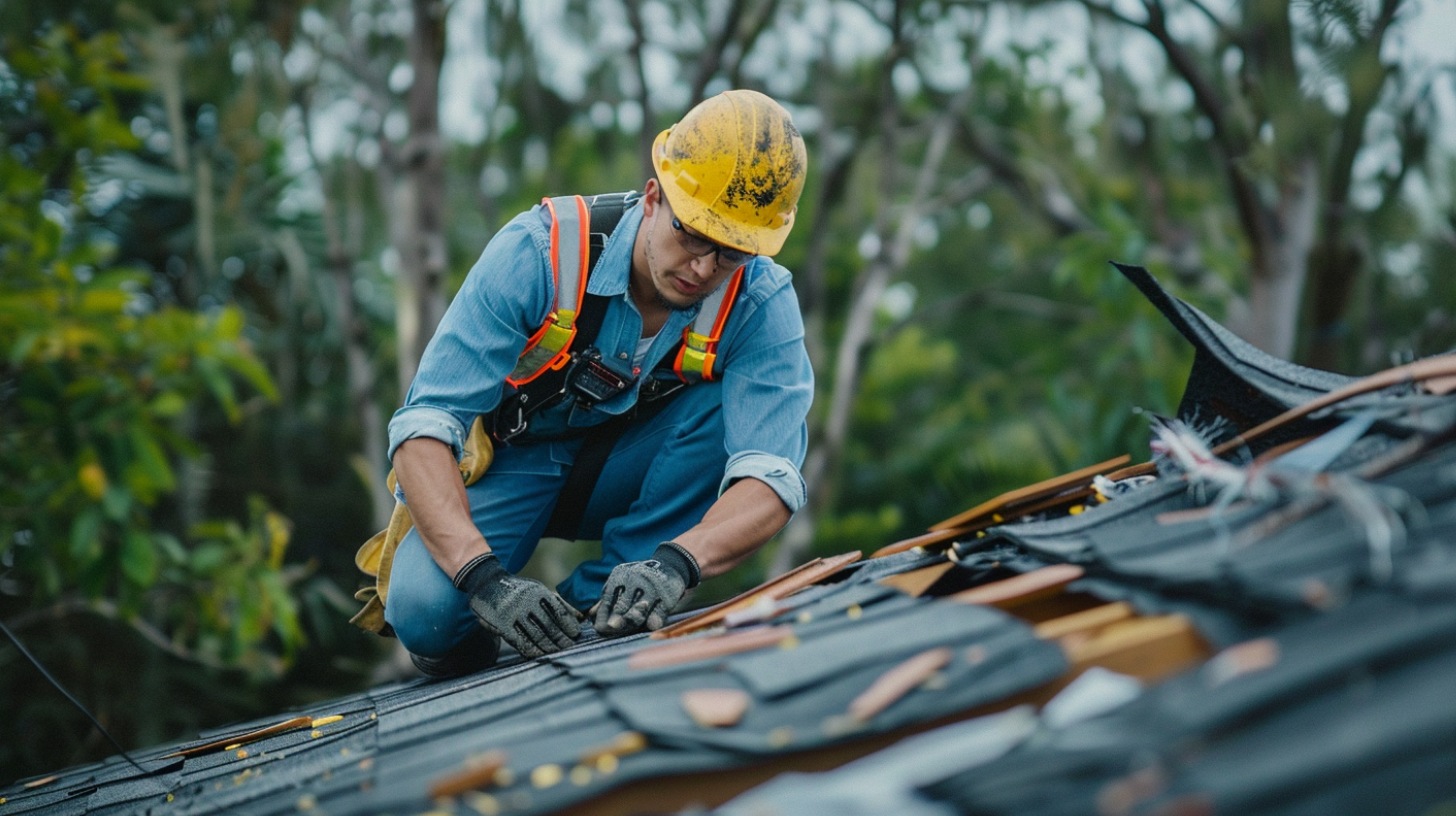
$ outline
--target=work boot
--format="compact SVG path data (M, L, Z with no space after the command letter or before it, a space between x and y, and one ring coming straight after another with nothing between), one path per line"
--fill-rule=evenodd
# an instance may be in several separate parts
M410 653L410 658L416 668L425 676L432 679L448 679L462 676L486 669L495 664L499 655L501 642L499 637L481 627L473 627L471 634L440 656L428 657Z

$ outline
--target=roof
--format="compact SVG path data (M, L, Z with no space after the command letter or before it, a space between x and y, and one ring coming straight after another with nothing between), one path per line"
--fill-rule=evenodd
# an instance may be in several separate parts
M402 683L135 754L148 775L116 758L0 789L0 814L290 814L662 812L700 803L731 813L1419 813L1456 800L1455 698L1448 691L1456 666L1456 356L1436 358L1377 381L1352 380L1270 359L1161 289L1143 269L1123 269L1198 349L1179 417L1202 427L1201 436L1173 423L1158 431L1163 446L1230 443L1231 462L1168 453L1152 465L1125 468L1115 461L990 500L880 557L819 560L712 610L680 616L659 636L600 639L590 633L569 650L531 662L509 654L490 670L453 681ZM1299 410L1320 399L1334 402L1317 414Z

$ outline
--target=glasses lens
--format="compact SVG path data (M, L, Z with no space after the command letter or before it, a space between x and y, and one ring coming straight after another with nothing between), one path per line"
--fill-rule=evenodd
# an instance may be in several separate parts
M753 254L732 248L719 247L719 261L721 265L735 268L743 265L750 261L754 256Z
M755 256L751 253L719 245L707 239L687 233L679 219L674 214L670 222L675 235L681 246L692 255L700 257L716 252L718 265L734 268L745 264Z
M671 220L671 225L675 231L675 235L680 244L691 254L701 257L711 253L716 249L716 245L706 239L687 233L679 219L674 215Z

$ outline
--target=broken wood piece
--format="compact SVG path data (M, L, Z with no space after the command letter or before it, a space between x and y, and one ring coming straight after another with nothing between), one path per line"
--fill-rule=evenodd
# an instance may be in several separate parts
M455 796L473 790L477 790L497 783L498 777L507 764L508 758L503 750L492 750L468 760L462 770L435 779L428 785L428 793L431 799L448 796Z
M788 626L768 626L735 632L683 640L647 647L632 654L628 660L628 668L636 670L657 668L745 652L776 645L793 636L792 628Z
M1156 462L1150 461L1134 465L1130 465L1102 475L1110 481L1116 482L1137 477L1153 475L1157 473Z
M1129 462L1132 457L1125 455L999 495L956 516L933 525L929 530L936 531L965 526L988 517L993 517L1003 510L1013 509L1017 505L1028 504L1079 486L1089 485L1094 477L1116 470Z
M650 639L667 639L705 629L725 621L728 615L734 612L751 607L763 599L778 600L831 576L844 567L859 560L863 553L854 551L827 558L817 558L764 583L723 603L703 611L693 616L666 626L652 633Z
M676 637L700 629L727 618L730 614L747 609L766 600L772 601L771 590L822 563L823 559L815 558L779 576L770 579L753 588L716 605L707 608L690 617L670 624L649 634L649 639L662 639Z
M610 742L590 749L583 753L579 759L579 764L594 766L606 756L621 757L640 752L648 748L648 740L642 733L634 731L626 731Z
M705 728L717 728L730 727L737 724L749 707L751 699L747 693L739 689L717 688L715 689L691 689L683 692L680 697L680 703L683 709L696 724Z
M951 661L953 654L949 648L939 647L918 654L890 669L878 677L873 684L850 703L848 711L851 717L860 722L866 722L887 708L924 682Z
M1201 670L1207 678L1210 687L1216 687L1238 677L1268 669L1279 663L1281 650L1277 641L1269 637L1262 637L1228 647L1208 661Z
M304 716L287 720L271 726L238 735L234 735L212 741L204 744L183 749L166 755L161 758L182 757L188 758L253 742L271 736L293 730L312 727L312 717Z
M1450 376L1437 377L1429 379L1424 382L1424 386L1427 391L1433 395L1442 396L1448 395L1456 391L1456 375Z
M1062 641L1062 647L1073 667L1074 674L1096 665L1136 677L1147 682L1155 682L1206 659L1212 651L1185 615L1176 614L1163 616L1137 618L1110 625L1090 637L1068 637Z
M983 525L974 525L931 532L896 542L885 546L873 552L869 558L878 558L908 551L917 547L930 548L943 544L948 544L990 525L988 523Z
M1085 571L1079 566L1068 564L1059 564L1042 568L1007 579L990 583L947 596L952 601L988 605L1003 609L1007 609L1061 592L1068 584L1082 577Z
M893 588L913 597L920 597L955 566L949 560L941 563L902 573L889 576L880 580L879 583Z
M1135 614L1133 608L1125 602L1115 602L1050 620L1037 624L1034 628L1034 634L1039 638L1045 640L1053 640L1074 634L1089 633L1114 623L1132 618Z
M29 781L22 784L22 788L29 789L35 789L58 781L61 778L58 774L49 776Z
M1058 508L1097 496L1096 491L1090 485L1076 487L1028 504L1019 504L1012 508L1007 508L994 516L997 525L1015 520L1048 510Z

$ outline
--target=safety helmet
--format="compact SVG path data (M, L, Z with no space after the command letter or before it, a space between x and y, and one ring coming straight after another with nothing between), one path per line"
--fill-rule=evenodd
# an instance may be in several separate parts
M658 135L653 146L653 165L671 208L680 221L718 243L755 254L772 256L780 250L794 222L797 202L804 186L807 158L804 143L788 112L770 97L752 90L729 90L699 103L678 123Z

